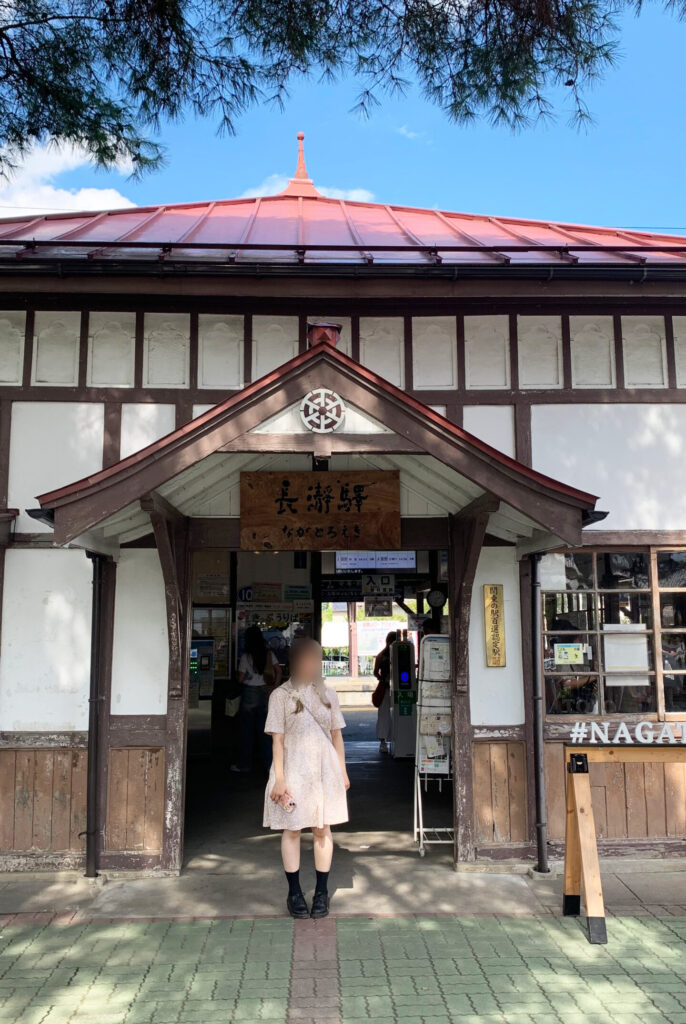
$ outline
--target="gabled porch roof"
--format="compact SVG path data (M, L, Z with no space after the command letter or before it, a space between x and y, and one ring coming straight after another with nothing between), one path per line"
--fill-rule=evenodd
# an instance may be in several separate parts
M570 544L579 543L583 521L595 507L596 497L539 473L496 450L328 344L323 343L310 348L189 423L105 470L38 497L41 508L53 516L56 542L64 544L97 527L101 535L124 542L150 531L150 520L140 501L153 494L184 516L238 517L238 481L241 470L309 468L309 455L328 458L332 469L376 467L401 470L403 516L435 516L458 512L478 501L490 498L489 532L511 541L529 541L540 530ZM319 434L288 428L288 415L311 389L325 387L338 393L351 411L350 422L334 433Z

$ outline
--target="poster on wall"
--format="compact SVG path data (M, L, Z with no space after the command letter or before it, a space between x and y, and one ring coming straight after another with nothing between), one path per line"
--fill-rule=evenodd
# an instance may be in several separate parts
M245 630L254 624L260 628L267 643L282 666L288 662L288 650L294 637L305 635L311 636L313 628L314 603L312 599L289 602L260 602L238 603L236 613L236 665L243 654Z
M400 549L400 471L391 471L311 472L245 472L240 474L240 527L241 549L253 551L270 550Z
M364 600L364 612L366 617L392 617L393 611L393 602L392 598L384 597L372 597L366 596Z

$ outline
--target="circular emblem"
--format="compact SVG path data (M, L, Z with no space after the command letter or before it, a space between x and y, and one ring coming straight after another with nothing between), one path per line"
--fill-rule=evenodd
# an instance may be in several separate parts
M308 393L303 399L300 406L300 414L303 422L308 429L317 433L326 433L335 431L343 422L345 414L345 404L338 394L327 388L316 388Z

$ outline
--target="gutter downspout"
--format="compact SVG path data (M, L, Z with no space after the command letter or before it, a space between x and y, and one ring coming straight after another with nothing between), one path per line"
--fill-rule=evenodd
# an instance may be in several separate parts
M88 551L87 556L93 562L91 645L87 769L86 827L86 864L85 877L92 878L97 877L97 857L98 837L100 830L97 790L98 778L99 729L101 658L101 635L103 566L106 556Z
M540 574L540 554L531 554L532 580L532 652L534 719L534 769L535 791L537 859L537 871L541 873L549 873L547 842L546 785L545 775L543 725L544 714L543 707L543 685L541 651L541 632L542 610Z

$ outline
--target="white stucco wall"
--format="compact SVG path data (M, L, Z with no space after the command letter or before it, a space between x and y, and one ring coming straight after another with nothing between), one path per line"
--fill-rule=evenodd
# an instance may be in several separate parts
M145 403L124 403L122 407L121 438L121 459L145 447L174 430L175 426L175 406L171 404Z
M0 651L0 731L70 731L87 729L90 656L92 565L83 552L74 550L20 550L10 548L6 554L2 617L2 645Z
M75 481L102 468L104 424L104 408L101 403L71 402L14 402L12 408L9 478L9 506L22 510L16 525L17 530L27 532L49 531L49 527L25 515L25 509L39 507L35 496Z
M508 456L514 456L515 450L514 421L514 410L512 406L506 405L483 405L479 406L464 406L463 411L463 426L466 430Z
M164 584L156 550L139 549L122 551L117 570L115 602L111 703L111 714L165 714L167 709L168 649Z
M684 466L686 462L686 406L670 404L580 404L563 406L535 405L532 410L532 451L534 468L565 482L600 496L596 507L611 514L594 528L602 530L643 529L686 529L686 490L684 486Z
M481 552L474 581L469 636L470 700L472 725L515 725L524 723L524 706L521 651L521 627L518 565L512 548L500 547L484 547ZM506 666L500 668L486 667L483 588L487 584L502 584L504 589Z

